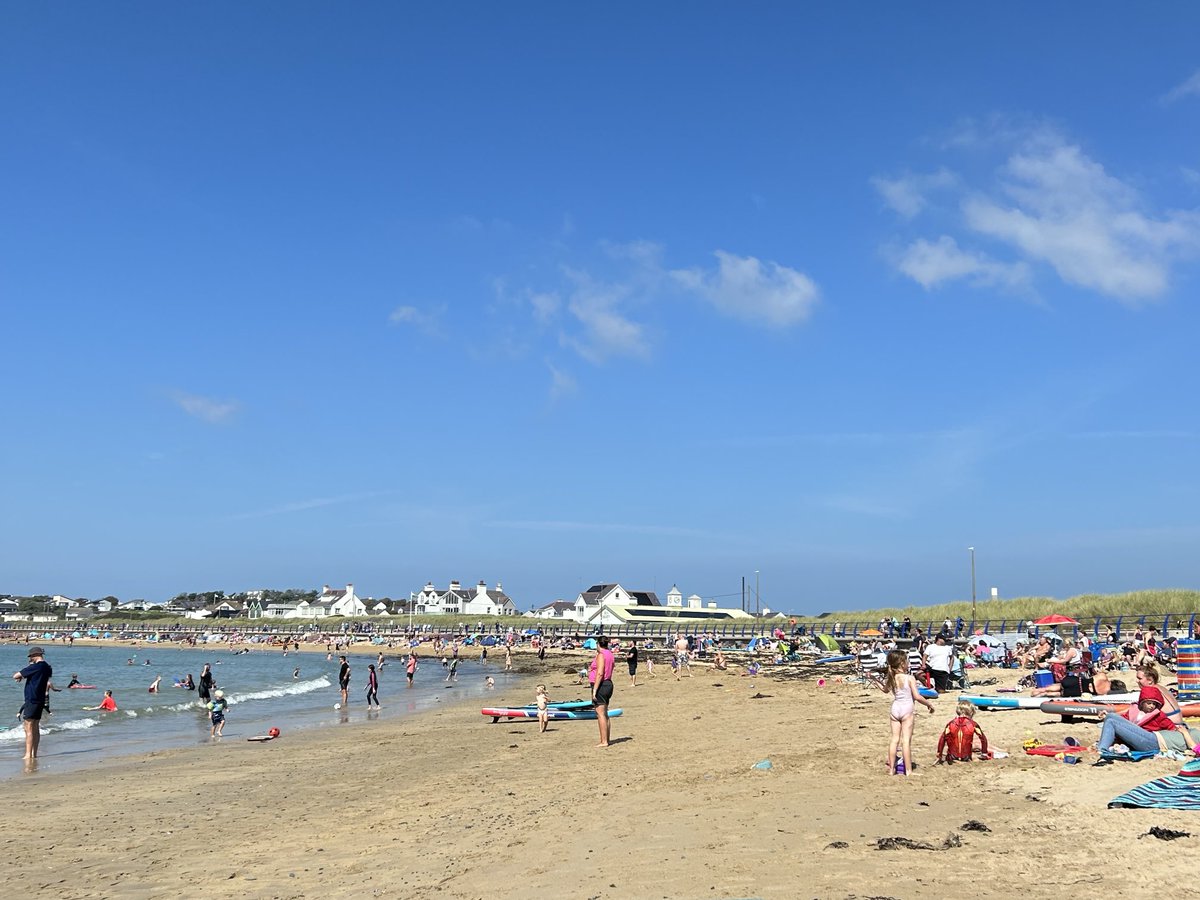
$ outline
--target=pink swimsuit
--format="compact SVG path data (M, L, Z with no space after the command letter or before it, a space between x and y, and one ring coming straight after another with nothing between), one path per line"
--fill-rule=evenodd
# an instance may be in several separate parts
M914 713L915 708L908 677L904 677L894 690L894 697L891 707L891 718L896 721L901 721Z

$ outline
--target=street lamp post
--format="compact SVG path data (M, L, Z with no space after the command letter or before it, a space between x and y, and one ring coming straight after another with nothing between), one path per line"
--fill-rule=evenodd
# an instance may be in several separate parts
M973 546L968 548L970 553L971 567L971 585L972 607L972 628L975 628L976 616L976 580L975 557L975 549Z

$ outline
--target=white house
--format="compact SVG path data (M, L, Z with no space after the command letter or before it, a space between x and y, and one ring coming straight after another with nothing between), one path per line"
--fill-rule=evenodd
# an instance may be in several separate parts
M630 597L636 599L637 603L609 602L623 595L617 594L618 585L597 585L580 596L589 612L585 621L588 626L621 626L645 623L655 625L670 624L702 625L708 623L717 624L753 618L741 608L722 608L712 601L707 603L697 594L689 595L685 601L681 591L674 584L668 593L666 606L661 606L652 592L624 592ZM594 605L588 601L590 594L598 594L599 601ZM610 588L607 594L596 589Z
M54 595L48 603L49 606L53 606L61 610L66 609L73 608L79 605L77 601L61 595Z
M530 615L534 617L548 619L563 619L574 620L575 602L558 599L544 606L531 611Z
M329 585L325 585L322 592L310 607L322 611L317 613L318 617L325 616L363 616L367 614L366 606L354 593L353 584L347 584L345 589L331 589Z
M577 622L586 623L593 621L606 607L630 607L634 606L661 607L660 601L654 592L627 590L617 583L603 583L594 585L579 594L574 605L574 618Z
M453 580L443 592L429 582L413 598L413 612L421 614L486 615L518 615L516 603L503 592L502 584L498 581L495 590L488 589L486 583L481 580L474 589L463 588L459 581Z
M321 594L313 601L302 600L298 602L270 602L263 613L266 617L277 618L299 618L314 619L335 616L363 616L367 614L367 607L354 593L353 584L347 584L346 589L333 589L328 585L324 586Z

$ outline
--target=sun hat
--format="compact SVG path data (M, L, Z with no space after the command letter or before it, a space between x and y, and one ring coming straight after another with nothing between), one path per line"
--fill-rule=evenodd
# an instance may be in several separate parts
M39 657L44 657L45 654L43 648L35 646L29 649L27 656L31 658L36 656Z

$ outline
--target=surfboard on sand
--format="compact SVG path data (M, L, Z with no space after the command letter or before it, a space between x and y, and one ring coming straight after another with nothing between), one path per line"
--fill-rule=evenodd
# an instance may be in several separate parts
M1071 716L1097 716L1109 712L1122 713L1128 708L1128 704L1099 704L1085 701L1071 700L1049 700L1041 704L1040 709L1043 713Z
M1002 697L961 694L957 700L962 701L967 701L979 708L988 709L1039 709L1045 700L1040 697L1030 697L1010 696Z
M494 724L502 718L536 720L538 713L536 708L483 708L480 713L485 716L491 716ZM593 707L588 709L547 709L548 718L555 721L568 720L594 720L598 717ZM622 709L610 709L608 713L609 718L622 716Z

